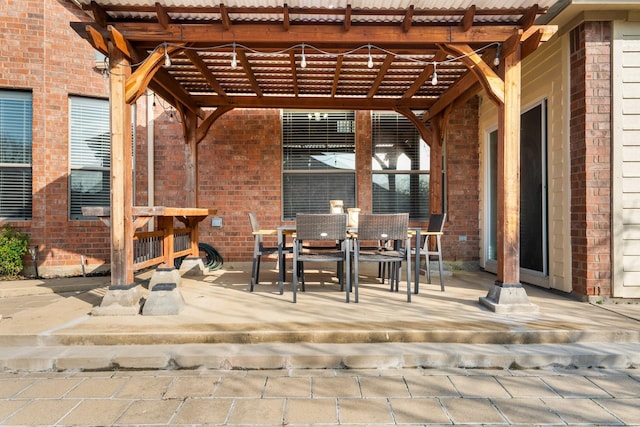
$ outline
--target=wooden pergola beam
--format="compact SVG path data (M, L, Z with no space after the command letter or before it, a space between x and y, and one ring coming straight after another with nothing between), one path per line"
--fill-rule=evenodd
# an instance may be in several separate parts
M108 42L103 36L100 32L90 25L87 25L85 28L89 37L89 41L92 46L97 50L104 55L108 57L109 53Z
M402 25L402 29L406 34L410 30L412 25L414 12L414 5L410 5L405 14Z
M439 98L428 110L425 114L423 120L427 120L438 115L443 111L458 98L468 91L472 90L474 85L478 84L478 90L480 87L476 78L471 72L467 72L467 73L445 91Z
M332 86L331 95L333 98L336 95L340 78L340 73L342 68L343 56L338 56L337 61L335 69L334 78Z
M237 108L266 108L305 109L340 109L363 110L394 110L398 108L407 108L415 110L427 109L435 102L430 99L416 99L370 98L337 97L321 96L265 96L261 97L249 96L229 96L225 98L214 95L202 95L192 97L202 108L228 105Z
M443 44L439 46L445 51L451 53L455 56L461 56L461 60L476 76L489 96L498 104L504 103L504 82L482 58L479 54L474 51L469 45L463 44Z
M108 25L109 19L108 15L104 9L94 1L92 0L88 7L88 9L92 12L95 22L99 25L104 28Z
M116 28L109 26L108 31L115 46L132 62L142 63L138 68L144 69L138 73L129 84L127 89L128 95L131 95L131 102L134 102L144 91L151 80L148 76L149 73L157 84L172 96L167 99L163 96L169 102L179 102L199 116L203 117L205 115L194 102L190 94L178 83L161 67L157 67L157 56L152 54L151 56L145 56L137 51L124 36ZM173 46L168 48L166 44L161 48L170 54L181 48ZM158 54L158 49L154 53ZM142 66L146 64L146 68Z
M344 31L347 32L351 29L352 18L351 20L352 10L351 4L348 4L345 9L344 20L344 25L343 23Z
M330 24L313 26L307 25L290 26L289 31L283 31L282 24L233 24L233 31L228 31L220 24L203 25L193 24L171 24L165 29L160 24L123 22L125 23L112 23L128 40L153 44L170 43L236 43L254 47L267 47L278 48L287 47L297 44L302 40L317 47L341 49L355 45L382 44L394 49L408 48L424 49L425 44L448 43L489 43L505 41L514 34L514 26L492 26L489 32L486 27L474 26L466 31L460 26L412 26L411 31L405 33L400 29L384 25L353 26L345 33L343 24ZM552 35L554 31L544 31L543 42ZM544 27L532 26L529 30Z
M165 8L161 3L157 2L155 3L156 13L159 24L163 26L165 29L168 28L169 24L171 23L171 19L168 13Z
M197 52L189 49L184 50L185 54L200 72L208 83L216 93L225 98L227 95L215 76L211 72L205 63Z
M532 53L540 46L541 42L543 36L542 31L536 31L525 39L523 37L521 44L521 55L523 59L530 55Z
M220 3L219 7L220 11L220 15L223 28L227 31L229 31L231 27L231 22L227 8L224 4L225 3Z
M463 17L461 21L461 25L464 31L469 31L473 25L476 14L476 9L477 9L475 5L472 5L472 6L468 8Z
M539 12L539 5L536 4L531 7L524 13L519 21L519 24L525 31L531 27L532 27Z
M128 104L132 104L143 95L151 80L163 64L165 53L165 48L154 51L136 70L135 70L127 80L126 85L126 95L125 99Z
M384 78L395 58L395 55L387 54L384 61L379 70L375 80L368 92L367 95L368 98L372 98L375 94L380 86Z
M290 51L289 54L290 66L292 77L292 82L294 95L297 97L299 94L298 82L297 69L295 55L294 51Z
M229 111L233 110L233 107L227 105L225 106L221 106L217 108L206 117L204 121L201 122L196 131L196 143L200 143L206 136L210 128L216 120Z
M239 60L250 82L252 88L258 97L262 97L264 95L260 87L256 77L243 49L237 49L236 52Z
M419 76L415 80L407 91L403 94L402 99L409 99L413 97L428 78L433 74L434 68L433 64L428 64L424 69ZM446 59L447 55L445 52L439 51L434 55L434 62L440 62Z
M289 7L288 7L287 3L284 3L282 12L283 14L283 27L285 31L288 31L290 27Z
M397 107L395 111L407 118L417 129L422 139L430 146L432 145L434 140L434 136L432 131L421 118L416 115L413 111L408 108L404 107Z

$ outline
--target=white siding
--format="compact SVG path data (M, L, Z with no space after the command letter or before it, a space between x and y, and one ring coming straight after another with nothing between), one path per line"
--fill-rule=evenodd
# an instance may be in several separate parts
M614 25L613 60L613 189L612 193L613 205L613 296L618 297L635 298L640 297L640 27L639 23L616 21Z

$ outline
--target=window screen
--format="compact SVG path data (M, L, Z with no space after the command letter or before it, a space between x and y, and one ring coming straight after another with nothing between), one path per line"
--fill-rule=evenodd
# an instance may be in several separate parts
M90 219L83 216L81 210L83 206L110 206L110 131L109 102L105 100L79 97L70 97L69 101L70 121L70 143L70 176L69 180L70 198L70 219Z
M26 92L0 90L0 219L11 220L30 220L32 216L32 171L31 167L32 155L32 93Z
M373 213L399 213L408 212L412 220L427 220L429 216L429 185L430 153L429 146L420 137L417 131L411 122L403 116L393 112L373 112L372 117L372 183Z
M343 200L344 208L356 207L355 186L355 133L354 112L283 112L283 219L294 219L297 213L329 213L330 200Z

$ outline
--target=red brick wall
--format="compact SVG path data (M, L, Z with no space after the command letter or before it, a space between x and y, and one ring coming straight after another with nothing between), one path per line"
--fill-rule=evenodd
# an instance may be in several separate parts
M33 106L33 152L32 159L33 181L33 220L13 223L29 234L31 244L39 245L40 274L73 274L81 272L80 255L88 256L94 262L102 262L109 253L107 228L98 223L68 222L68 95L81 95L108 98L107 82L92 68L95 62L93 48L72 30L69 23L86 19L84 15L68 4L54 0L36 0L28 1L6 0L0 3L0 32L4 35L0 47L0 89L22 89L32 92Z
M611 295L611 263L610 254L611 236L610 232L611 210L610 196L611 180L611 116L611 36L612 30L610 22L585 22L572 31L570 37L571 98L570 141L571 171L571 232L572 254L572 288L577 295Z
M450 261L479 261L479 151L478 134L478 100L476 96L463 107L453 111L446 128L447 133L445 145L446 155L446 170L447 204L446 208L447 218L443 240L443 258Z
M209 243L217 249L227 262L250 261L253 247L253 240L248 219L248 212L256 212L262 228L275 228L281 224L281 125L279 110L260 109L256 110L234 110L222 116L211 128L208 136L199 144L199 207L216 207L224 222L221 228L212 227L210 218L201 224L201 241ZM452 112L447 138L448 178L448 205L449 219L445 228L447 234L444 240L446 260L477 261L479 252L478 203L478 186L477 101L473 100L462 109ZM184 147L178 123L161 121L156 124L156 134L159 139L156 143L156 204L179 205L184 199L181 193L184 181ZM371 211L371 123L369 110L356 113L357 181L357 203L363 211ZM415 222L411 225L425 226L428 224Z

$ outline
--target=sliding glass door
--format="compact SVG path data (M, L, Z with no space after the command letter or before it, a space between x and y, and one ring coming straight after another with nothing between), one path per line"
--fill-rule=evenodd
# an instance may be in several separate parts
M546 110L546 103L543 102L522 113L521 118L520 161L520 265L523 270L546 276L548 272L548 248L547 213ZM487 173L486 180L487 190L486 217L485 224L486 236L485 255L489 265L497 260L497 157L498 145L497 130L489 132L487 140Z

